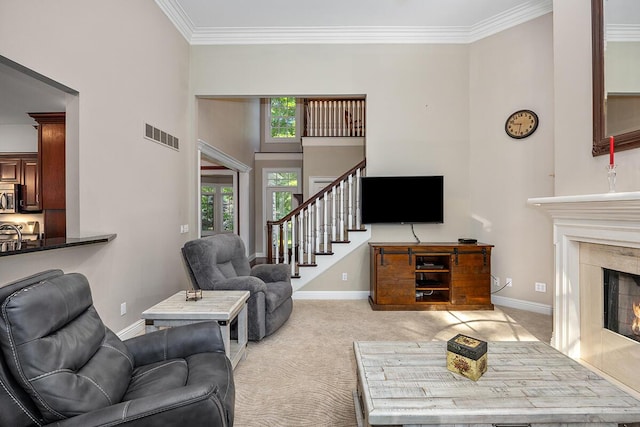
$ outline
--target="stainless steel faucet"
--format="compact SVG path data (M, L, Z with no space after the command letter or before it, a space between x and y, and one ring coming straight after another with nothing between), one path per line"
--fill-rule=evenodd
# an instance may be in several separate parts
M0 224L0 230L5 229L11 229L16 231L18 243L22 242L22 233L19 227L18 227L13 224L7 223L3 223L5 224Z

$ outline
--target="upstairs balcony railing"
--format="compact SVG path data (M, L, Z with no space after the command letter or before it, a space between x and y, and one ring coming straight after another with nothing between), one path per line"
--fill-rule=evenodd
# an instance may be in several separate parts
M361 192L360 177L364 176L366 160L358 164L306 201L280 220L267 222L268 262L291 264L291 277L300 277L299 266L316 266L316 256L332 255L332 245L336 243L349 243L349 232L354 231L365 230L360 220Z
M365 119L365 100L361 99L305 99L305 127L304 136L313 137L362 137L366 136Z

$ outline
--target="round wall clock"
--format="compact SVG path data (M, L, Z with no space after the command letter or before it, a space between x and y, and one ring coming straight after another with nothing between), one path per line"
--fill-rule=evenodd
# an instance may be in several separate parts
M515 139L522 139L527 137L534 133L538 126L538 117L535 112L528 110L518 110L510 115L505 122L505 132L511 137Z

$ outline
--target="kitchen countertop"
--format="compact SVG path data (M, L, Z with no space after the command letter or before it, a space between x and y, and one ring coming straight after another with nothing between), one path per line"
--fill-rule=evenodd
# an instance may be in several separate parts
M89 245L109 242L116 238L117 234L107 234L103 235L80 237L53 238L23 241L20 249L14 250L0 251L0 257L7 256L58 249L85 245Z

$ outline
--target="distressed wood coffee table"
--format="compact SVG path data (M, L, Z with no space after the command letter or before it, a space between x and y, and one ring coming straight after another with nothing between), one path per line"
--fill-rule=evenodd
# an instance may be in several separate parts
M164 300L143 312L141 316L145 321L145 332L151 332L157 330L161 327L170 327L205 321L217 321L220 326L227 356L235 369L240 360L246 356L246 349L248 340L247 327L247 303L250 293L246 291L210 291L202 290L202 299L186 301L185 291L181 291ZM232 341L230 335L230 325L237 319L238 338Z
M354 342L357 376L356 409L359 425L381 425L428 426L432 425L481 426L503 425L516 426L616 426L620 423L640 422L640 401L625 392L572 359L541 342L488 342L488 371L475 382L446 369L446 341L428 342Z

